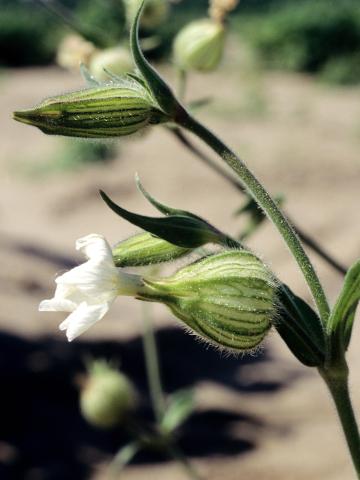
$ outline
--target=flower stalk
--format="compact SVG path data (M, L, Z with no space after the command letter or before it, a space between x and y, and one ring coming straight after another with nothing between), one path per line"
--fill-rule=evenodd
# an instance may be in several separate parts
M319 312L323 325L325 325L330 313L329 305L324 291L316 272L301 243L296 233L278 206L265 189L240 158L233 153L219 138L185 111L177 117L178 125L193 133L201 139L222 158L229 167L233 169L251 195L272 221L277 228L293 255L299 266L309 287Z

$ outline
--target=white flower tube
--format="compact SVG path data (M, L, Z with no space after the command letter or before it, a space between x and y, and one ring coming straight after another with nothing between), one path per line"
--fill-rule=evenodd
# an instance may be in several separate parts
M111 247L102 235L91 234L76 241L76 249L84 253L88 260L84 263L56 278L57 287L53 299L43 300L39 306L39 311L59 311L70 312L69 316L60 325L60 330L66 330L67 339L71 341L84 332L99 320L103 318L118 295L125 295L136 296L137 292L141 288L142 282L140 277L123 272L116 268L113 259Z

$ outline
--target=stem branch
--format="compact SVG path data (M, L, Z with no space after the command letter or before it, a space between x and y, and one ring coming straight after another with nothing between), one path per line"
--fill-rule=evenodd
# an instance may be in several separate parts
M320 317L324 325L326 324L330 311L328 303L322 286L313 266L304 250L298 237L289 222L263 186L251 172L240 158L235 155L227 146L210 131L183 110L178 116L177 121L178 125L190 131L200 138L211 148L237 173L245 187L275 225L294 256L302 272L309 287L318 309Z
M188 138L179 128L168 129L176 138L179 142L195 155L197 158L231 184L238 192L246 193L245 189L239 181L229 173L222 168L204 153L195 145ZM340 274L345 275L349 269L341 263L331 255L315 240L307 233L302 230L287 214L286 217L291 224L303 243L317 254Z

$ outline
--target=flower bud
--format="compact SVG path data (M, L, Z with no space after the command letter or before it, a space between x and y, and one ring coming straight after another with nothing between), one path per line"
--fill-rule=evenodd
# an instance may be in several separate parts
M89 63L89 72L99 81L105 81L109 80L109 77L105 70L107 70L112 73L119 76L131 71L134 69L132 58L129 51L126 48L120 47L111 48L100 51L94 54Z
M146 285L153 290L153 301L159 301L166 304L176 316L186 324L192 330L212 343L224 348L239 351L250 350L256 347L264 338L270 328L276 312L275 301L275 288L273 276L266 266L252 253L242 250L230 250L206 257L181 269L172 276L159 281L145 280ZM152 301L150 294L145 300Z
M36 126L46 134L55 134L73 137L100 138L124 136L132 134L142 129L148 125L164 122L167 118L155 104L147 90L134 82L134 86L109 86L87 89L47 99L35 108L14 113L14 118L20 122Z
M134 406L135 400L135 393L132 386L126 377L106 361L101 360L95 362L90 366L89 373L85 386L81 392L80 403L81 413L89 423L98 428L109 429L117 426L121 424Z
M92 57L96 53L96 48L94 44L86 40L79 35L75 34L70 34L65 37L59 45L56 57L57 63L62 67L69 70L74 70L78 71L79 67L81 63L87 64Z
M145 232L134 236L116 245L113 250L113 254L114 262L117 267L130 267L145 266L169 261L180 257L192 251L192 249L184 248L172 244L147 232Z
M178 34L175 39L173 48L174 60L179 67L184 70L194 70L206 72L216 69L222 57L223 53L225 37L225 30L223 25L210 19L204 19L192 22L183 28Z
M145 29L151 30L156 28L160 25L165 22L168 17L170 8L168 0L147 0L144 7L141 18L140 23L141 27ZM126 19L129 26L131 26L137 13L141 3L141 0L125 0L125 7Z

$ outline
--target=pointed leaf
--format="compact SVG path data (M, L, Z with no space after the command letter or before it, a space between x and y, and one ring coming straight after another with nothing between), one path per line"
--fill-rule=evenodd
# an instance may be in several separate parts
M161 424L162 429L167 433L171 433L184 423L189 417L193 412L195 407L194 396L194 392L191 390L180 390L171 396L171 401L163 417Z
M81 75L86 83L88 87L96 87L101 85L101 82L97 81L95 77L91 74L89 70L85 65L86 64L82 63L80 65L80 71Z
M141 183L138 174L136 174L135 177L136 184L139 190L148 201L158 210L162 213L168 216L171 215L175 215L188 216L188 217L200 220L205 223L205 221L199 217L189 212L180 209L176 209L167 206L163 204L158 201L147 192Z
M282 284L279 288L278 293L280 308L278 321L275 323L275 327L289 348L299 361L307 366L313 367L323 365L325 361L325 336L319 318L313 309L305 302L301 298L296 296L286 285Z
M358 260L348 271L345 277L343 286L339 296L331 314L329 321L329 326L328 330L333 339L333 347L338 342L340 342L346 352L350 341L356 311L360 298L360 260Z
M186 248L196 248L210 242L219 243L221 233L215 229L205 222L195 218L179 215L173 215L161 218L157 218L140 215L134 213L126 210L113 202L104 192L100 191L101 196L108 206L118 215L133 224L154 235L175 245Z
M141 15L145 2L143 0L140 5L132 26L130 36L130 45L134 60L137 67L146 81L154 97L164 112L173 117L180 107L180 106L170 88L158 73L149 63L145 58L141 50L138 31L139 31L139 24Z

